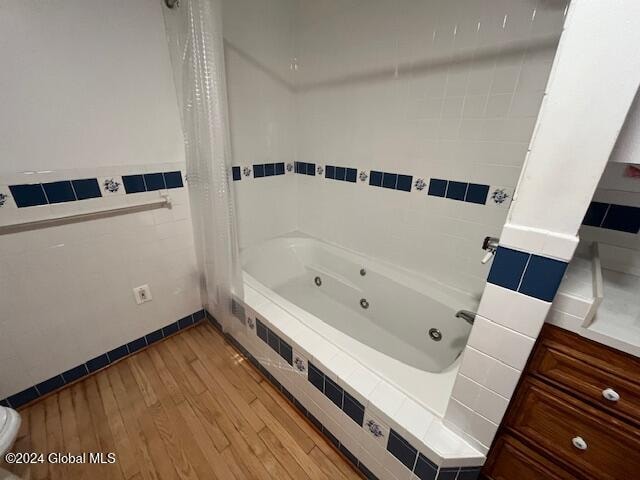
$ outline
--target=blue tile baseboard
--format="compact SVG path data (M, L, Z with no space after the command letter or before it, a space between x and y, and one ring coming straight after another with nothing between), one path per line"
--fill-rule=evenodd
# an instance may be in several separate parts
M220 323L206 311L207 318L236 349L300 412L336 449L353 467L362 473L365 478L374 480L379 478L361 461L292 394L239 342L231 335L223 332ZM428 459L399 434L392 430L386 449L406 466L418 478L422 480L453 480L457 478L467 480L476 480L479 476L481 467L439 467ZM340 408L355 422L362 427L364 415L364 406L330 379L316 366L309 362L307 380L322 392L336 407ZM256 335L265 343L274 348L269 342L271 329L263 321L256 317ZM278 336L279 341L288 344Z
M623 232L637 234L640 232L640 207L611 204L599 202L591 202L588 208L582 223L584 225L596 227Z
M513 249L499 246L492 264L487 281L496 285L548 302L552 301L559 287L568 264L566 262Z
M51 204L70 202L103 197L97 178L81 178L83 179L63 180L51 182L28 184L10 185L9 189L18 208L30 207ZM182 175L180 171L173 171L144 174L128 175L122 176L123 185L127 194L183 187ZM113 191L117 191L119 184L112 182L115 186Z
M164 327L91 359L84 363L26 389L0 401L1 405L13 408L18 408L98 371L181 330L196 324L205 317L205 310L199 310Z

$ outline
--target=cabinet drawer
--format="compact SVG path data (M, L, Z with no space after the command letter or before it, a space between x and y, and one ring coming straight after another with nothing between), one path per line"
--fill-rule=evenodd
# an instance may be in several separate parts
M556 327L546 326L529 364L529 373L568 390L577 396L596 405L610 413L617 415L640 426L640 362L636 359L594 343L570 332L562 331ZM605 395L611 396L620 398L615 400L605 398Z
M503 433L495 441L482 473L488 478L492 480L539 480L543 479L556 480L577 480L575 477L544 457L535 452L513 437Z
M506 419L506 426L546 451L549 457L565 463L571 469L583 473L586 478L607 479L626 479L637 478L640 471L640 431L622 421L535 379L528 377L521 384L514 403ZM584 449L579 448L582 441Z

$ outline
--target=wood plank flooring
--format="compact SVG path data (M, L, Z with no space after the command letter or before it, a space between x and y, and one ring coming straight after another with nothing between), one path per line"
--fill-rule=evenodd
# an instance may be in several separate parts
M24 479L117 479L134 480L213 479L344 480L361 477L308 422L208 323L204 322L121 361L22 410L23 423L13 452L68 452L74 454L85 452L115 452L118 462L111 464L63 464L1 465Z

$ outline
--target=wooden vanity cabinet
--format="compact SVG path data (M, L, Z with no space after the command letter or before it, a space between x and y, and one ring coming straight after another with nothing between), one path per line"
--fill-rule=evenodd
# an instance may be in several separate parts
M591 341L573 333L551 325L545 325L538 340L488 456L483 472L485 478L493 480L564 479L612 479L623 480L640 479L640 359Z

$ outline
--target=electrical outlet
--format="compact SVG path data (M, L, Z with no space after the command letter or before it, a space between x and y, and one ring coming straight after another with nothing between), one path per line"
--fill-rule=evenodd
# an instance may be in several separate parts
M137 304L141 304L152 300L151 290L149 286L145 284L145 285L140 286L133 289L134 294L135 298Z

